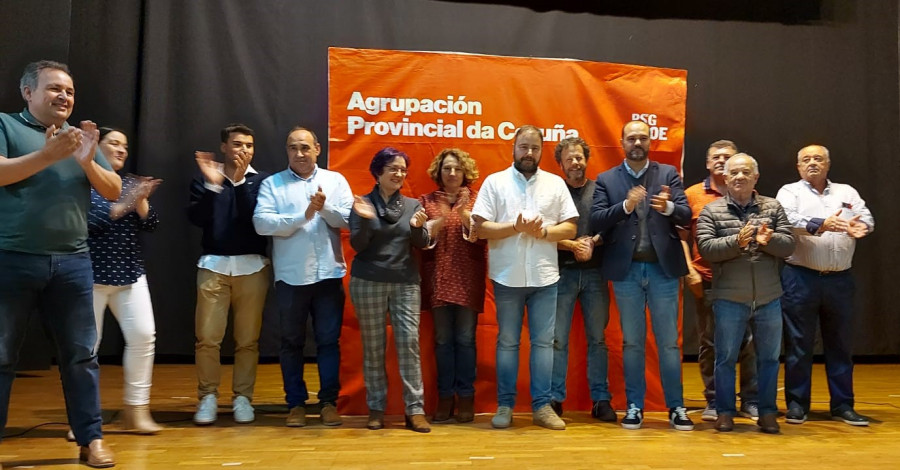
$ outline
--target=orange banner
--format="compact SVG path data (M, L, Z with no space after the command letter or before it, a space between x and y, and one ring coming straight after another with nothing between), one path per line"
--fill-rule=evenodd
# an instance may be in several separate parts
M329 48L329 168L345 175L355 194L369 193L375 181L367 169L372 157L380 149L390 145L407 153L412 161L403 193L413 198L437 189L425 171L433 157L446 147L459 147L476 159L482 178L512 165L512 137L519 126L530 123L544 130L544 147L540 168L561 175L552 153L557 142L568 136L580 136L592 147L587 173L590 178L623 161L620 136L623 123L637 118L650 124L653 141L651 159L681 167L685 123L686 71L651 67L560 59L545 59L448 53ZM348 299L342 336L341 411L350 414L367 414L362 376L362 355L357 322ZM479 318L477 341L478 352L477 411L494 411L497 403L494 370L496 327L492 292L488 292L484 313ZM589 409L591 404L587 389L584 335L580 312L576 312L570 345L567 409ZM619 321L613 302L607 336L610 353L609 379L615 408L625 409ZM423 311L421 326L421 352L428 410L437 400L431 317ZM664 409L652 336L647 343L648 391L646 409ZM388 352L389 392L388 414L402 414L401 384L392 343ZM527 332L523 332L520 367L518 411L529 410ZM350 261L354 253L345 241L345 253Z

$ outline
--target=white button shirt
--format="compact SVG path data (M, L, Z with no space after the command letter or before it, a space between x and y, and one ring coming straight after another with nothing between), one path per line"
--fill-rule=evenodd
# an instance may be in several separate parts
M540 169L528 180L512 165L509 169L489 175L485 180L479 192L472 211L473 216L478 216L488 221L502 223L514 222L520 213L529 218L539 215L543 218L543 227L552 226L566 220L577 218L579 214L563 179L556 175ZM541 240L521 233L504 239L489 240L489 278L507 287L544 287L557 282L559 278L557 243Z
M840 271L851 269L856 240L848 234L828 231L817 234L810 234L806 227L812 218L826 219L841 209L841 219L849 219L860 214L860 221L868 225L870 234L874 229L874 219L865 202L853 187L828 181L824 191L821 195L805 179L782 186L776 198L781 203L792 226L797 242L795 250L791 256L786 259L787 263L804 267L818 271Z
M340 228L348 229L348 221L353 201L353 196L347 180L339 173L318 167L308 179L301 178L289 168L264 180L261 185L253 218L254 227L259 235L272 236L273 246L274 279L296 286L313 284L327 279L342 278L346 273L346 264L344 260L340 236ZM320 186L326 197L325 206L308 221L304 215L311 198Z

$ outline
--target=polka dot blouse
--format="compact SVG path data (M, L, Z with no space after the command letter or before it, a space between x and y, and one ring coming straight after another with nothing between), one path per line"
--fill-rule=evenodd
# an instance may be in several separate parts
M147 218L143 219L134 211L129 212L124 216L116 220L111 219L110 212L113 202L107 200L91 189L91 206L88 216L89 237L88 241L93 268L95 284L118 286L132 284L145 272L140 240L138 235L140 231L153 232L159 221L157 213L151 206ZM123 195L132 189L137 182L134 178L126 176L123 180Z

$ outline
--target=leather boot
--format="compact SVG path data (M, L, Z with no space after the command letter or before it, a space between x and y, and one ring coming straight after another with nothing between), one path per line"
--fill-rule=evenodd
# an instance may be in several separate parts
M452 416L454 404L454 396L450 396L448 397L440 397L435 413L433 417L433 422L438 423L448 422Z
M162 430L162 427L154 421L147 405L129 405L125 404L122 413L122 425L126 430L135 432L139 434L154 434Z
M406 415L405 418L407 428L420 433L430 433L431 429L429 424L426 419L424 414L417 414L413 415Z
M80 447L79 460L83 462L87 465L94 468L106 468L115 466L115 461L114 454L102 439L94 439L89 445Z
M458 407L456 417L457 422L462 423L472 422L474 419L474 396L460 396L458 399Z

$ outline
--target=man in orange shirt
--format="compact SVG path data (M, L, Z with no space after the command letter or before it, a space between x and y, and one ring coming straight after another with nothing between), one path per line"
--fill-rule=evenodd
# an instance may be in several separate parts
M685 254L688 259L689 273L685 278L685 284L694 295L699 339L698 362L704 386L704 395L707 401L707 405L701 416L704 421L715 421L717 417L715 398L714 372L715 358L714 340L715 324L712 309L712 300L708 295L711 288L712 272L708 262L701 258L696 248L691 255L690 245L685 243ZM698 216L705 205L721 197L725 191L724 170L725 162L738 152L736 145L730 140L718 140L709 146L706 157L706 164L709 174L703 181L686 189L685 194L692 211L691 232L691 244L696 234L696 225ZM758 392L755 354L749 330L742 343L738 360L740 365L740 393L741 401L740 414L751 419L758 419Z

